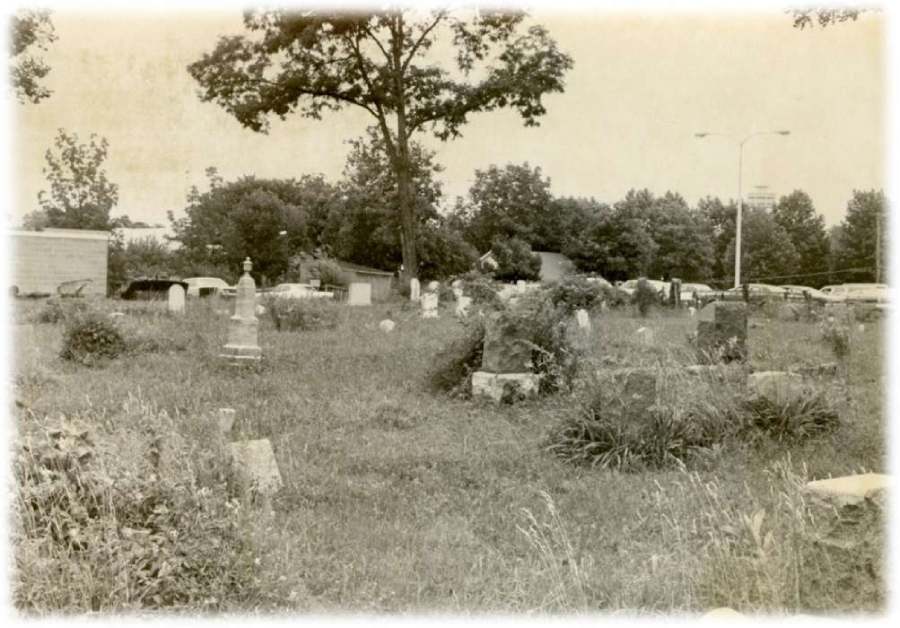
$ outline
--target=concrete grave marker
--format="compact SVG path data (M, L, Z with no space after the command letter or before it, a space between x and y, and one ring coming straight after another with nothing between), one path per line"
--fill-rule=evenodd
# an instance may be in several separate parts
M427 287L428 292L436 292L438 291L440 287L440 283L437 281L430 281Z
M228 445L232 456L233 468L239 482L243 487L263 495L270 495L276 492L284 485L271 444L268 439L233 442Z
M420 292L420 281L416 278L410 278L410 300L414 302L419 300L421 295Z
M363 282L349 283L348 296L348 304L351 306L367 306L371 305L371 284Z
M590 318L587 311L583 309L578 309L575 313L576 322L580 330L589 333L591 332L591 323Z
M422 312L421 314L422 318L439 318L438 311L439 301L437 292L426 292L421 298L422 308Z
M258 343L258 320L255 315L256 298L255 282L249 273L252 268L251 260L247 257L243 263L244 272L237 285L234 315L229 319L228 340L220 357L227 359L233 363L261 360L261 350Z
M747 350L746 343L748 327L746 302L726 302L718 301L709 304L700 311L698 318L696 345L700 362L707 362L714 361L720 358L725 361L744 361L747 357Z
M540 376L532 372L531 347L523 336L524 330L520 329L515 321L500 313L496 313L488 319L486 327L481 369L473 374L472 383L472 395L486 397L498 402L510 394L514 397L535 395L538 391Z
M183 287L178 284L172 284L168 290L168 301L167 305L169 313L178 314L185 314L185 292Z
M468 314L468 310L472 303L472 297L461 295L457 297L457 302L455 311L455 315L460 318L465 318Z
M379 328L383 331L387 333L391 332L395 328L395 323L389 319L385 319L379 322Z

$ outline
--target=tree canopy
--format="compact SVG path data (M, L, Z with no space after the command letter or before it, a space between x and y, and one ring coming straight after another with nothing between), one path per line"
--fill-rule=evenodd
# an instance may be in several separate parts
M23 10L12 16L11 22L10 77L14 91L19 102L37 103L50 96L52 92L40 82L50 71L49 65L36 54L37 50L46 51L50 43L57 39L49 11L43 10Z
M523 11L426 11L389 8L381 10L340 12L267 10L246 12L244 19L247 35L221 37L215 49L187 68L201 87L200 98L219 104L243 125L256 131L267 131L270 116L287 117L290 113L319 119L323 112L353 105L370 114L397 182L397 208L402 234L402 259L407 274L414 277L418 273L416 200L412 184L410 140L417 132L428 131L443 140L459 135L470 114L508 107L515 109L527 125L536 125L545 111L543 95L563 91L563 76L572 65L571 57L560 51L546 29L539 25L526 26ZM439 41L452 47L452 55L437 54Z

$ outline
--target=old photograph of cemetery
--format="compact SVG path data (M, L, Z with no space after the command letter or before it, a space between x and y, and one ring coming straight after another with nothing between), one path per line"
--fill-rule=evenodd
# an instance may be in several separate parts
M888 514L887 327L896 298L888 269L887 12L877 8L779 6L732 11L492 5L320 5L143 11L27 7L5 13L9 32L10 200L7 208L9 600L17 616L400 614L729 618L768 616L882 616L889 608Z

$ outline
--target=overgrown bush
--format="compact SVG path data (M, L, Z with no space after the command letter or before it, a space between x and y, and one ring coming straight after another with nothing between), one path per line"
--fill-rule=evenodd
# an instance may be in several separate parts
M117 327L105 317L95 313L91 313L71 320L65 331L62 350L60 356L65 360L73 361L88 365L94 364L105 359L113 359L122 354L126 349L126 344Z
M542 261L538 254L532 252L531 246L526 242L518 238L503 238L499 237L492 240L491 251L498 265L493 274L496 279L506 281L529 280L539 280Z
M78 612L172 608L213 610L255 596L253 552L242 524L242 507L239 501L229 499L223 485L202 488L189 481L173 481L159 468L159 438L151 438L142 461L132 462L143 469L130 473L117 472L99 462L94 441L87 430L67 424L35 435L15 455L17 572L14 599L18 609L33 612Z
M341 306L332 300L316 298L288 298L268 297L263 302L267 312L277 331L311 331L321 329L333 329L338 325Z
M342 287L347 287L352 282L349 274L344 271L336 261L329 259L321 259L315 261L310 268L311 273L320 280L322 286L328 285Z
M465 295L472 298L473 305L494 308L503 308L503 303L499 296L495 285L490 276L476 271L472 271L458 277L462 282L463 291Z
M541 394L548 394L569 388L576 377L581 356L580 352L568 337L567 327L571 317L563 307L557 307L540 292L534 292L521 297L516 305L501 315L516 318L518 328L522 330L524 339L531 344L533 371L541 376L540 389Z
M656 306L660 304L660 296L650 283L644 281L638 281L637 285L633 294L632 301L636 305L641 316L647 316L651 307Z
M34 316L34 322L42 324L55 324L68 321L81 315L89 310L89 306L85 301L78 299L68 299L64 301L55 298L51 298L46 300Z
M437 354L427 377L429 388L434 392L444 392L464 396L468 394L472 373L481 367L485 332L484 318L474 317L467 320L462 335L453 341Z
M590 282L583 278L577 277L569 277L560 282L553 285L549 288L549 298L554 305L561 308L568 314L572 314L579 309L591 310L603 301L605 296L602 286L598 283Z

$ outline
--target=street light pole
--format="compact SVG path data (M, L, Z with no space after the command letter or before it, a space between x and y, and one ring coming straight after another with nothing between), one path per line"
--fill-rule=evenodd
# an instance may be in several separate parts
M739 147L738 188L738 202L736 220L735 245L735 264L734 287L737 288L741 285L741 264L742 242L742 215L743 211L742 188L742 169L743 149L746 142L752 138L763 135L781 135L785 136L790 134L790 130L780 130L776 131L766 131L754 133L746 136L738 143ZM697 132L694 136L701 139L711 135L717 135L728 137L733 140L734 138L728 134L708 132Z

